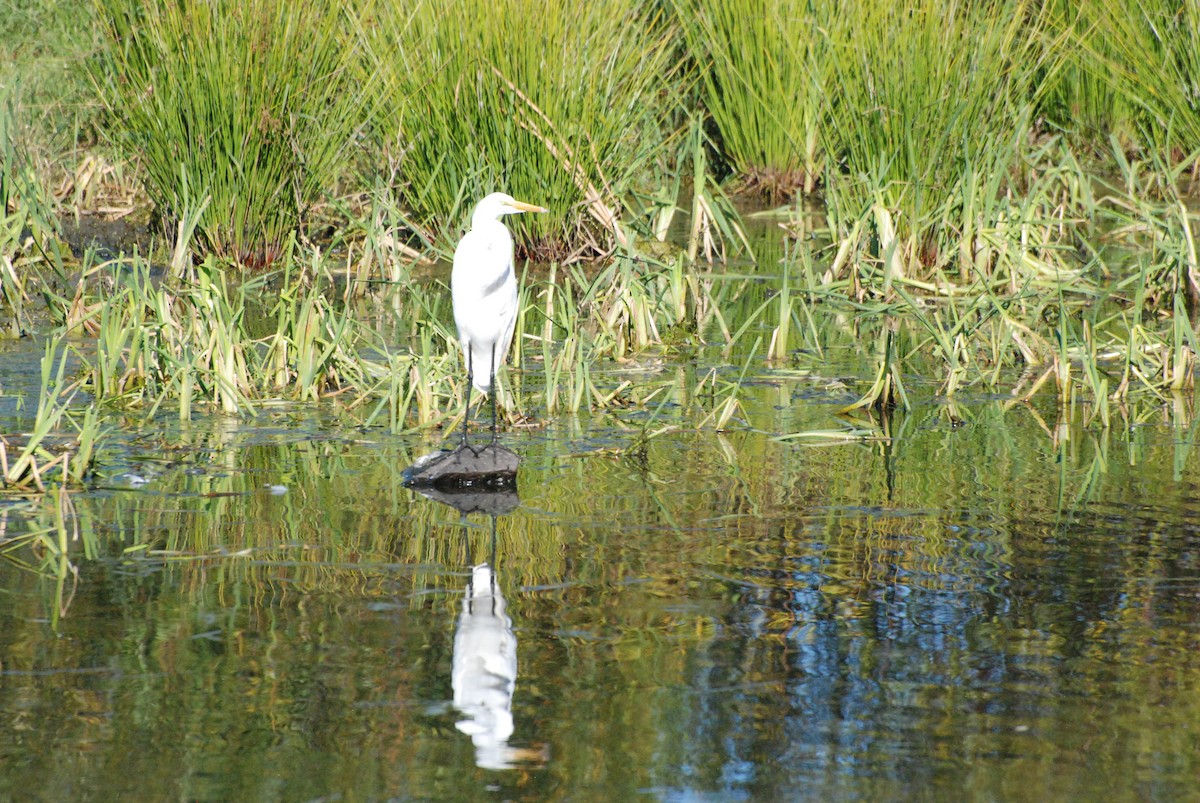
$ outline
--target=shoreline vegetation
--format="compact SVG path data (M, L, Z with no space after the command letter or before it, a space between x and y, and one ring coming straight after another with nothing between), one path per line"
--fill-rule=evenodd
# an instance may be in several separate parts
M431 267L451 252L475 200L498 188L552 209L513 225L525 269L512 369L500 399L512 426L583 409L677 410L683 425L721 430L739 425L746 383L820 374L832 344L846 345L870 371L843 412L885 435L889 410L908 407L916 383L951 401L965 391L1008 395L1017 403L1050 398L1098 428L1164 411L1169 419L1192 419L1200 274L1194 192L1200 167L1200 7L1157 0L922 1L892 8L863 0L741 3L719 0L595 3L452 0L413 4L217 0L187 5L104 0L73 4L35 1L6 9L0 104L0 318L3 336L46 339L41 396L30 435L4 447L4 485L41 488L44 467L79 480L94 457L103 408L192 415L201 410L244 416L278 401L330 401L356 423L400 430L455 426L466 381L449 320L448 272ZM71 254L62 219L137 219L153 243ZM756 258L747 230L774 228L780 259ZM663 365L699 365L682 379Z

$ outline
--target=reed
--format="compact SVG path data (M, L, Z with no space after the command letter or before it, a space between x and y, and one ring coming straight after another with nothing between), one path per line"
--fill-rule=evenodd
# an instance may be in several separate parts
M1053 125L1067 133L1073 141L1088 149L1102 148L1112 136L1125 148L1133 147L1139 138L1139 104L1120 87L1117 70L1123 46L1115 37L1116 32L1107 22L1109 15L1103 9L1104 3L1080 2L1076 0L1055 0L1047 4L1049 33L1057 39L1072 42L1058 74L1049 77L1041 109Z
M902 276L917 275L958 253L962 235L979 225L967 200L996 197L993 182L1008 175L1028 136L1035 80L1048 56L1037 32L1039 23L1035 9L1026 2L964 3L957 0L924 0L903 6L866 2L836 5L837 11L821 22L830 40L831 67L824 94L827 123L823 129L824 147L838 166L826 173L828 211L838 238L846 238L864 216L885 270L884 284Z
M821 133L824 122L822 97L830 62L830 41L819 29L831 3L800 3L793 0L766 0L748 5L734 0L676 0L674 6L692 59L699 74L704 105L720 134L721 151L735 169L741 187L778 201L798 192L812 193L826 168Z
M107 44L93 63L93 77L116 125L112 129L119 144L142 161L149 193L169 229L206 199L209 204L197 227L201 252L252 267L267 267L279 257L289 233L300 227L310 206L333 188L346 169L349 145L365 121L364 91L352 74L359 55L339 4L327 1L297 4L279 0L185 4L132 3L127 0L96 0L96 10Z
M1166 154L1174 150L1175 160L1193 161L1200 146L1200 98L1196 90L1196 77L1200 72L1200 8L1194 3L1179 3L1166 0L1101 0L1093 3L1081 3L1078 12L1080 22L1073 29L1073 49L1089 81L1100 82L1103 92L1116 94L1115 105L1120 111L1130 106L1137 110L1136 121L1139 125L1138 144Z
M495 186L553 207L555 214L513 220L523 251L562 257L548 272L527 265L515 348L499 401L510 422L585 410L694 410L688 425L731 427L752 374L819 373L832 337L871 362L863 406L905 406L915 376L951 399L974 387L1091 406L1098 427L1117 419L1113 404L1169 399L1188 390L1196 348L1186 320L1200 304L1194 220L1175 184L1186 173L1190 9L1168 19L1155 3L1117 19L1128 4L921 1L901 9L875 4L764 0L747 11L713 0L611 6L446 0L421 5L285 6L277 0L164 7L97 0L106 46L94 65L116 143L143 143L148 180L171 231L166 276L153 275L145 254L75 264L53 253L54 200L12 132L21 107L16 93L0 104L1 302L8 334L38 331L40 306L77 339L81 386L109 407L250 415L277 400L327 403L356 422L385 423L394 430L454 425L466 395L445 286L414 257L448 255L474 198ZM827 215L794 207L768 214L793 217L780 265L709 272L701 265L749 251L736 209L714 177L726 159L744 180L781 195L823 184ZM1035 115L1068 108L1076 88L1128 102L1144 135L1136 150L1098 109L1078 132L1035 127ZM336 218L332 245L304 236L314 205L338 184L350 192L319 210ZM671 364L716 353L711 380L679 379ZM1158 59L1169 65L1141 101L1128 78ZM280 269L248 282L226 275L227 258ZM1064 68L1054 50L1064 41L1075 47ZM85 194L67 187L60 197L77 206ZM367 145L352 171L350 142ZM685 44L699 73L679 66Z
M395 164L397 188L416 225L445 244L455 242L473 201L498 188L551 208L549 213L509 221L522 251L546 256L604 253L627 237L622 229L632 188L647 177L664 144L658 95L673 76L671 57L672 31L650 6L630 0L604 4L582 4L559 0L533 4L518 1L439 0L414 6L382 4L361 20L370 79L379 89L379 129L386 146L382 161Z
M67 350L57 340L48 340L41 364L41 381L37 408L28 432L0 436L0 485L7 489L46 491L48 483L53 479L62 484L79 485L91 470L100 433L100 426L96 408L92 406L82 410L72 406L75 390L65 377Z
M101 116L85 63L97 46L97 32L90 2L64 4L55 0L23 0L0 5L0 31L5 32L0 45L0 74L5 75L0 91L0 119L0 137L10 134L19 154L19 162L9 161L10 153L0 153L0 174L19 165L26 184L26 203L33 203L32 192L44 199L43 212L60 213L56 192L65 201L76 200L64 191L80 165L100 155L95 133ZM12 210L4 191L0 187L0 209ZM53 229L53 214L41 217Z
M332 301L334 282L322 253L291 244L284 253L285 271L234 284L213 258L186 267L182 276L156 280L146 259L136 256L95 265L82 274L72 300L62 299L56 315L72 333L95 335L95 348L78 347L80 385L106 405L154 411L165 405L187 420L197 408L249 416L270 400L335 401L345 413L368 423L385 421L394 429L454 425L466 395L456 338L448 321L447 289L442 283L393 285L379 291L380 298L354 296ZM632 393L633 381L621 380L612 388L599 379L606 365L651 353L685 347L722 312L709 284L686 271L682 258L660 267L624 258L593 278L575 266L561 279L525 281L518 345L540 331L545 392L531 398L550 413L642 403L660 392L656 383ZM371 302L393 323L380 329L366 313ZM529 370L529 357L518 348L512 363ZM518 407L501 395L501 408L517 416Z
M19 107L20 79L0 85L0 311L8 311L0 337L20 337L34 331L34 300L44 287L41 275L47 264L46 249L57 253L54 237L57 227L53 198L38 174L27 146L23 145Z
M689 160L691 164L691 188L692 192L691 219L686 252L690 261L695 261L700 254L710 263L717 261L725 262L729 256L743 255L750 261L754 261L754 255L741 223L739 214L727 194L713 178L713 172L709 167L707 154L713 145L697 118L690 120L690 132L679 158L680 172ZM778 195L781 191L768 191Z

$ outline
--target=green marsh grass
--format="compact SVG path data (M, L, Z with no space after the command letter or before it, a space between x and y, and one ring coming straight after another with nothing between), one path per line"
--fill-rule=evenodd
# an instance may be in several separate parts
M12 113L10 120L0 120L0 140L8 133L20 153L21 165L38 192L50 197L51 190L62 191L62 183L97 151L97 129L103 116L87 74L86 59L94 52L99 39L91 2L64 3L57 0L19 0L0 4L0 76L0 116ZM0 173L12 166L9 152L0 156ZM0 208L6 208L8 199L0 187ZM57 211L52 196L49 210Z
M118 144L141 160L149 193L168 229L207 200L207 207L197 224L199 251L253 267L268 266L278 258L290 233L300 228L313 204L332 191L346 170L350 144L366 121L365 90L355 77L359 54L340 3L292 3L281 0L187 4L132 3L127 0L95 0L106 45L93 62L93 77L115 123L112 129Z
M977 225L966 202L982 190L995 197L993 182L1006 176L1021 152L1029 130L1033 89L1047 50L1037 34L1037 7L1021 2L975 4L948 0L926 0L906 5L859 2L837 5L837 13L821 23L830 40L831 67L825 93L827 122L822 136L831 164L826 180L828 211L839 237L846 237L856 221L867 218L886 272L884 283L906 275L916 275L957 252L962 234Z
M6 313L0 320L0 337L20 337L34 331L35 298L46 288L41 275L60 254L55 237L57 226L54 199L41 178L21 131L19 93L19 82L0 84L0 313Z
M145 258L137 255L92 265L82 273L71 299L58 298L56 314L80 363L74 381L106 407L144 411L173 410L185 421L206 410L247 418L278 402L328 402L355 421L402 430L440 426L448 430L459 424L466 389L457 340L449 320L449 290L439 281L379 285L369 294L345 293L320 250L306 250L292 241L284 253L284 269L235 282L213 257L198 264L186 263L181 275L156 276ZM513 364L519 372L502 371L499 404L513 425L528 425L533 414L645 406L664 394L686 396L662 365L675 352L687 353L701 345L706 332L726 333L724 305L738 301L731 284L716 284L689 271L682 256L664 265L624 256L592 276L579 265L552 269L549 278L525 277Z
M1099 95L1115 94L1117 111L1108 127L1117 133L1127 106L1136 109L1137 144L1159 151L1173 150L1193 164L1200 147L1200 95L1196 83L1200 70L1200 6L1193 2L1172 2L1168 0L1098 0L1080 4L1079 19L1072 30L1072 49L1088 81L1100 83Z
M228 414L251 415L265 400L315 401L335 393L367 394L394 374L407 376L407 364L391 363L380 341L346 306L327 298L332 282L318 260L307 266L292 254L294 245L286 250L289 270L272 278L280 284L270 305L266 276L235 285L214 259L189 267L183 277L164 281L155 280L146 261L138 256L99 265L84 280L109 288L103 303L89 298L81 305L88 311L76 326L83 329L90 322L97 336L94 352L80 348L82 386L107 403L154 410L163 404L177 405L180 418L190 419L194 405L206 405ZM263 314L272 327L260 336L252 331L246 316L252 312Z
M828 13L836 4L770 0L748 4L734 0L675 0L674 7L699 76L703 102L720 134L722 152L730 162L742 187L778 200L799 192L813 192L825 169L821 130L825 121L822 96L830 63L830 41L821 31L822 12Z
M76 390L66 379L67 350L58 340L49 339L41 363L41 380L37 408L28 432L0 436L0 488L46 492L48 482L53 479L59 484L81 484L92 468L97 443L102 434L96 406L92 405L82 410L71 404Z
M498 188L551 209L547 214L509 219L522 251L560 258L605 253L627 237L622 227L632 195L651 175L664 145L659 97L664 84L673 80L672 29L649 5L629 0L598 4L552 0L534 5L517 0L438 0L411 7L381 3L361 20L369 51L366 68L380 95L379 129L396 169L396 189L416 225L448 246L456 241L473 201Z
M727 194L714 180L707 159L711 143L698 119L693 118L690 123L690 132L678 157L680 166L676 176L690 159L692 170L692 185L691 221L686 250L689 260L694 262L700 254L710 263L716 261L725 262L729 255L742 255L750 261L754 261L754 254L735 207Z
M832 328L874 369L859 389L864 406L903 407L919 386L953 400L969 389L1055 394L1065 404L1093 404L1101 422L1118 420L1113 406L1187 392L1196 350L1188 319L1200 302L1194 221L1175 185L1185 170L1167 145L1186 141L1183 108L1153 116L1145 105L1171 95L1164 86L1137 108L1175 137L1085 151L1075 139L1034 125L1055 80L1096 80L1127 96L1120 70L1147 66L1112 43L1094 53L1121 3L1090 7L1086 23L1021 0L981 4L927 0L902 9L866 4L764 2L746 15L712 0L611 6L446 0L419 5L285 6L276 0L170 8L97 0L106 42L92 73L107 99L114 142L140 145L151 191L171 232L164 277L144 254L76 265L53 254L53 202L13 136L3 137L1 305L8 334L36 331L42 302L82 358L79 385L112 408L249 415L281 402L328 403L356 420L401 429L454 425L466 396L445 283L415 257L448 255L476 198L494 187L554 208L554 214L510 220L523 251L562 257L549 271L526 266L516 348L500 400L511 425L537 424L539 415L682 405L704 426L732 425L750 376L763 372L822 375ZM779 264L712 269L701 264L749 251L736 211L712 176L715 151L748 176L755 161L796 156L776 176L824 186L827 209L789 226ZM333 242L313 244L314 206L336 189ZM1187 45L1189 16L1163 22L1153 59ZM245 282L226 272L228 259L279 269ZM1077 152L1114 160L1118 178L1104 182ZM699 376L678 377L673 366L718 354ZM22 105L0 103L0 133L14 130ZM1057 45L1078 44L1074 67L1059 69ZM698 87L717 132L690 106ZM679 56L687 46L700 72L689 74ZM789 89L803 95L792 104L770 99ZM1153 80L1180 83L1184 68ZM758 36L757 51L734 41ZM1098 39L1079 46L1085 26Z
M1041 107L1053 125L1068 134L1072 141L1086 148L1102 147L1112 136L1124 147L1132 147L1139 138L1140 103L1119 84L1119 67L1125 47L1115 36L1117 32L1110 23L1112 10L1105 10L1105 2L1081 2L1077 0L1055 0L1047 4L1049 33L1057 39L1072 43L1057 74L1049 77Z

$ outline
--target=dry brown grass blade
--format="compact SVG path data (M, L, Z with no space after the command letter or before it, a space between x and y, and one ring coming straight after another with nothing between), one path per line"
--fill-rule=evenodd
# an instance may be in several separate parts
M25 289L24 283L20 279L16 272L15 266L9 256L6 253L0 261L0 264L3 268L3 275L0 275L0 287L5 281L11 287L15 289L25 303L31 303L31 299Z

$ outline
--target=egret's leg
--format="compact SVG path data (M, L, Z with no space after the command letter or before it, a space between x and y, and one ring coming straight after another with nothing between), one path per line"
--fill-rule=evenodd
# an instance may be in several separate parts
M466 352L468 371L467 382L466 405L464 412L461 443L465 447L468 443L468 424L470 416L471 394L473 383L473 375L472 350L468 345Z
M490 367L491 389L490 394L491 398L492 416L492 443L497 443L497 417L496 396L498 392L495 375L495 358L496 344L493 342L492 351L492 355Z

